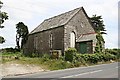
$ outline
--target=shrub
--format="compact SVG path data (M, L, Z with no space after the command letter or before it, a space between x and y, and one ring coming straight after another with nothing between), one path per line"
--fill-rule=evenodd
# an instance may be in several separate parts
M94 64L98 62L99 60L99 56L95 54L90 54L89 57L88 61L91 63L95 63Z
M99 58L98 57L99 61L98 59L99 63L101 61L105 61L116 60L118 58L114 55L109 53L96 53L96 54Z
M65 60L68 61L72 62L77 52L78 51L74 48L67 48L69 49L65 51Z
M78 54L78 52L75 57L75 60L73 60L75 64L77 64L78 65L78 62L79 64L86 64L86 63L90 63L90 64L92 63L95 64L102 61L110 61L110 60L116 60L116 56L112 54L107 53L107 54L104 54L104 53L95 53L95 54ZM80 63L79 63L80 62Z
M44 63L44 61L46 61L50 60L51 56L48 54L43 54L42 58Z
M105 52L108 53L115 55L117 55L119 50L120 49L105 49Z
M10 52L14 53L19 52L19 50L15 48L6 48L2 49L2 52Z
M116 59L116 56L112 54L108 53L107 54L106 52L105 57L107 61L114 60Z
M104 56L103 55L105 54L101 53L95 53L96 56L98 56L98 62L104 61Z
M115 48L113 49L106 49L105 52L108 53L112 54L116 56L119 61L120 57L120 49Z
M30 55L26 55L33 58L38 57L38 54L37 53L33 53Z
M88 54L82 54L81 57L87 62L89 59L90 55Z
M51 53L51 57L54 59L58 59L61 55L61 53L62 55L61 50L52 50Z
M52 59L52 61L49 61L46 63L49 69L51 70L55 70L62 69L71 68L72 67L72 63L66 61L60 60Z

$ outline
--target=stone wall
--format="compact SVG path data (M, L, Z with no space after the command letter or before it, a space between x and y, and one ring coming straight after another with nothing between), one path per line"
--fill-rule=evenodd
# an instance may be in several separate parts
M65 33L64 38L64 46L66 51L70 46L70 33L73 32L75 33L76 37L76 42L77 44L77 40L82 34L91 33L95 32L93 28L89 22L88 18L85 14L83 10L81 10L74 16L73 17L67 24L66 24L64 28L65 28L64 31L65 32L64 35ZM96 39L95 41L93 38L93 43L95 44ZM93 49L94 51L94 48Z
M27 53L49 53L51 49L52 50L62 50L62 53L70 47L70 33L73 32L75 33L75 39L77 40L75 40L77 44L79 37L83 34L89 33L93 33L95 32L92 26L89 21L87 16L86 15L86 14L82 8L81 10L77 12L73 17L72 15L72 19L71 17L64 26L60 26L53 28L41 31L41 32L34 33L29 35L29 39L28 40L25 49L24 47L24 52ZM93 50L94 52L94 48L96 44L96 40L94 39L92 39L93 43ZM52 45L50 44L51 42L52 40ZM49 37L52 36L52 39ZM50 27L52 27L51 25Z
M50 51L51 50L62 50L63 53L64 49L64 45L63 47L64 37L64 28L62 27L56 27L58 28L51 29L44 31L40 32L30 35L29 36L26 46L24 49L24 52L27 53L49 53ZM50 36L52 33L52 45L51 43L52 47L52 49L50 46Z

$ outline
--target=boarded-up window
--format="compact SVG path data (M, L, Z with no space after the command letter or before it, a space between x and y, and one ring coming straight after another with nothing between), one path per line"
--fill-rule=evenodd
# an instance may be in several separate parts
M35 36L34 41L34 47L36 51L38 48L38 36Z
M80 47L79 52L82 53L92 53L93 48L92 45L92 41L87 41L83 42L80 42L79 45Z
M52 49L53 37L52 32L49 36L49 47Z
M74 49L75 45L75 34L76 33L72 32L70 34L70 47L73 47Z

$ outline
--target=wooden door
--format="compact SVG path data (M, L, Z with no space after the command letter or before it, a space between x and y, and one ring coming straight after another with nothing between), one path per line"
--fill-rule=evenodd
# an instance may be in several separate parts
M92 45L92 41L88 41L84 42L80 42L79 47L80 48L79 51L81 53L92 53L93 51L92 52L93 48Z
M80 45L80 51L78 52L83 53L87 53L87 46L86 42L81 42Z

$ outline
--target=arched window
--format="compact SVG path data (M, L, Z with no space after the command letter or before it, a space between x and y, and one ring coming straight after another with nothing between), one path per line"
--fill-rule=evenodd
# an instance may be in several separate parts
M70 47L74 48L75 46L75 34L76 33L72 32L70 34Z

